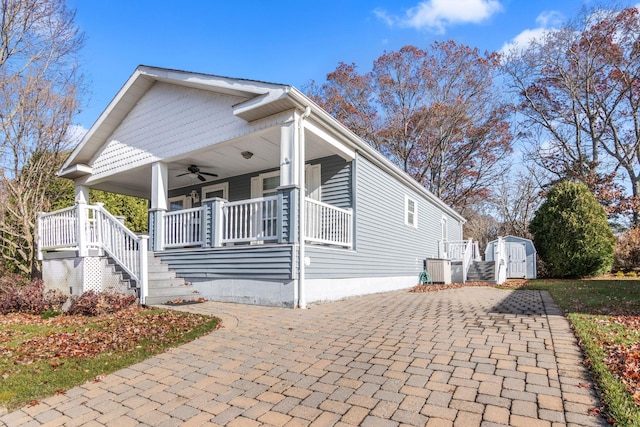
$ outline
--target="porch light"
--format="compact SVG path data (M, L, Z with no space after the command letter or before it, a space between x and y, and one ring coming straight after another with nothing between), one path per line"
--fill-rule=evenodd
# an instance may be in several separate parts
M194 189L193 189L190 194L190 196L192 199L192 203L198 203L199 201L199 193Z
M241 152L241 154L244 159L249 159L253 157L253 153L249 151L245 151Z

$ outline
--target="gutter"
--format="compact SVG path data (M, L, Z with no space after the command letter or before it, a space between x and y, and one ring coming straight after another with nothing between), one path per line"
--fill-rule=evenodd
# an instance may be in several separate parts
M305 246L306 214L306 190L305 179L306 175L305 166L305 149L304 120L311 114L311 106L306 106L304 112L300 117L297 124L298 128L299 158L298 163L299 167L298 171L299 175L299 205L298 209L299 215L299 219L298 223L299 229L299 245L298 260L299 266L298 270L299 274L298 281L298 307L302 309L306 309L305 278L306 271L305 258Z

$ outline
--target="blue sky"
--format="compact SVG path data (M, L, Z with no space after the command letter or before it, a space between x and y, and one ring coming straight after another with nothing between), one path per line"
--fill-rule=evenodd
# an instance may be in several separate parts
M321 83L340 61L358 64L361 71L369 71L374 60L385 51L396 50L407 44L425 48L435 40L452 40L485 50L497 51L517 38L524 39L543 28L553 27L561 19L575 16L584 0L408 0L238 1L212 0L189 1L163 0L69 0L69 7L76 9L76 22L87 35L83 67L89 90L82 113L76 119L80 128L89 128L139 64L288 84L301 88L312 79Z

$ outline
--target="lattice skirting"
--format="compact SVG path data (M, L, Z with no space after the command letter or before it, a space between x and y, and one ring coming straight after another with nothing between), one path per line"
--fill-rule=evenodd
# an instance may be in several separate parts
M90 290L97 292L102 291L135 294L135 290L128 287L128 283L122 280L121 274L115 271L114 266L109 264L106 257L72 257L68 258L43 259L43 276L46 289L58 289L66 295L78 295Z

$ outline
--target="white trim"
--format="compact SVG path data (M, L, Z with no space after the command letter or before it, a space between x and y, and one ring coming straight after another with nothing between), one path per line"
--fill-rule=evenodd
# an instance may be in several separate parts
M186 195L179 195L181 196L177 196L168 198L168 202L167 209L168 211L172 211L171 206L172 202L181 201L183 205L182 209L179 209L179 210L192 208L191 207L191 203L190 205L191 198Z
M441 240L443 241L447 241L449 232L448 227L448 219L447 217L443 215L441 219Z
M222 190L223 194L222 198L228 200L229 187L229 183L227 182L222 182L224 183L212 184L214 185L203 186L201 189L201 196L200 200L204 200L208 198L209 197L205 197L205 193L213 191L218 191Z
M323 130L319 127L307 120L304 123L304 128L323 140L333 147L338 151L338 155L347 161L352 161L355 157L355 150L351 149Z
M404 205L404 221L405 225L415 228L418 228L418 204L417 200L405 194ZM411 202L413 205L413 211L411 211L409 207ZM414 215L413 216L413 220L410 222L410 214Z
M270 177L280 176L280 170L264 173L252 178L251 189L251 199L257 198L264 197L264 185L263 183L266 178L272 178ZM281 185L277 185L274 189L278 187ZM272 189L268 191L273 191Z
M321 164L310 165L306 164L305 167L305 181L306 187L305 196L312 199L317 201L321 201L322 197L321 196L322 193L321 188Z

